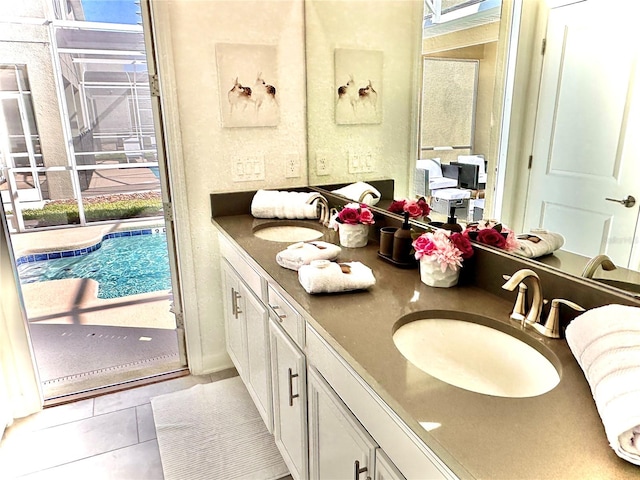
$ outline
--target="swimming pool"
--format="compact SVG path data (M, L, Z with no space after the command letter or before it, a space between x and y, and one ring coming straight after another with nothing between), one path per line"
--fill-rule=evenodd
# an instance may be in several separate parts
M22 284L68 278L91 278L99 283L98 298L116 298L130 295L171 289L171 284L165 228L150 229L116 232L105 235L98 244L83 249L27 255L17 259L18 273Z

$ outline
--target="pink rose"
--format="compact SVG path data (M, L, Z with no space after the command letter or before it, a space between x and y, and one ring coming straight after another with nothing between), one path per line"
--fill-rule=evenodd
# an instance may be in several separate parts
M473 257L474 251L471 243L467 237L460 233L452 233L450 237L452 242L458 250L460 250L463 259L467 259Z
M360 215L360 222L364 224L371 224L375 223L374 218L372 211L366 208L361 210Z
M392 213L398 214L402 214L404 210L405 200L394 200L392 202L388 208L388 211Z
M478 230L477 239L479 242L502 249L505 248L506 243L506 239L501 233L497 231L492 228L485 228L487 229Z
M423 214L423 210L421 206L415 201L411 201L404 204L404 212L408 212L410 217L413 218L421 217Z
M436 244L426 235L421 235L413 242L413 246L416 252L415 255L417 259L423 256L427 256L433 253L437 248Z
M358 224L359 222L360 216L359 212L355 209L349 208L345 208L340 211L338 216L338 220L342 223L347 224Z
M426 216L430 214L431 209L430 207L424 198L425 197L422 197L418 199L417 204L421 207L422 211L422 216Z

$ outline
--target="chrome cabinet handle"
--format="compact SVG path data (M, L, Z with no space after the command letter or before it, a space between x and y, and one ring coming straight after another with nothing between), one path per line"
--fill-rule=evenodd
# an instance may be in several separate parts
M237 320L238 318L238 314L241 314L242 312L238 305L238 300L242 298L242 296L234 289L232 289L233 300L234 304L234 315Z
M293 379L299 376L299 374L293 374L292 369L288 367L288 375L289 397L289 406L293 407L293 401L294 399L299 397L299 394L293 394Z
M232 307L231 305L232 310L232 314L237 320L237 307L236 303L237 301L235 288L231 287L231 295Z
M357 460L355 460L354 465L354 480L359 480L360 474L366 472L367 472L368 468L366 467L360 467L360 462ZM365 480L371 480L371 476L367 476Z
M630 208L634 206L636 202L636 200L633 196L629 195L625 198L621 200L609 198L605 198L605 200L614 202L622 204L625 208Z
M270 305L276 314L280 323L281 322L288 316L284 313L278 313L278 311L281 307L277 305Z

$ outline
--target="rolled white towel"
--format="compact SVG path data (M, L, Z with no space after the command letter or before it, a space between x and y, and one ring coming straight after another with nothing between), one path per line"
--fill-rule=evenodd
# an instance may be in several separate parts
M305 219L318 219L318 212L317 200L322 196L316 192L296 192L284 191L258 190L252 199L251 208L251 214L257 218Z
M381 193L376 188L369 184L364 182L357 182L332 191L335 193L341 195L351 200L371 206L377 204L381 197Z
M367 289L374 285L376 281L371 269L360 262L345 262L340 264L326 260L317 260L308 265L302 265L298 271L299 282L307 292L311 294L320 293L333 293L364 289Z
M521 234L517 236L519 248L513 252L528 258L535 258L552 253L562 247L565 241L564 237L560 234L541 229L533 229L530 233Z
M280 252L276 255L276 260L278 264L285 268L298 271L301 266L310 264L314 260L335 260L341 252L341 248L334 244L321 241L312 241L310 242L300 242L290 245L284 250Z
M583 371L589 384L610 445L618 456L636 465L640 465L640 308L621 305L609 305L589 310L572 320L566 330L566 340Z

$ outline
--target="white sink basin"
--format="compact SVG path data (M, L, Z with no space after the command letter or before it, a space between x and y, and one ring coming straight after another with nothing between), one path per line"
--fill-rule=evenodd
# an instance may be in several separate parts
M272 225L266 224L265 226L254 229L254 235L264 240L288 243L295 242L301 242L315 240L323 236L323 232L309 227L294 225Z
M477 393L502 397L520 398L538 396L551 390L559 383L560 377L552 363L540 352L525 342L499 330L480 324L462 320L447 318L426 318L412 321L401 326L393 335L393 340L397 348L407 360L426 373L448 384Z

